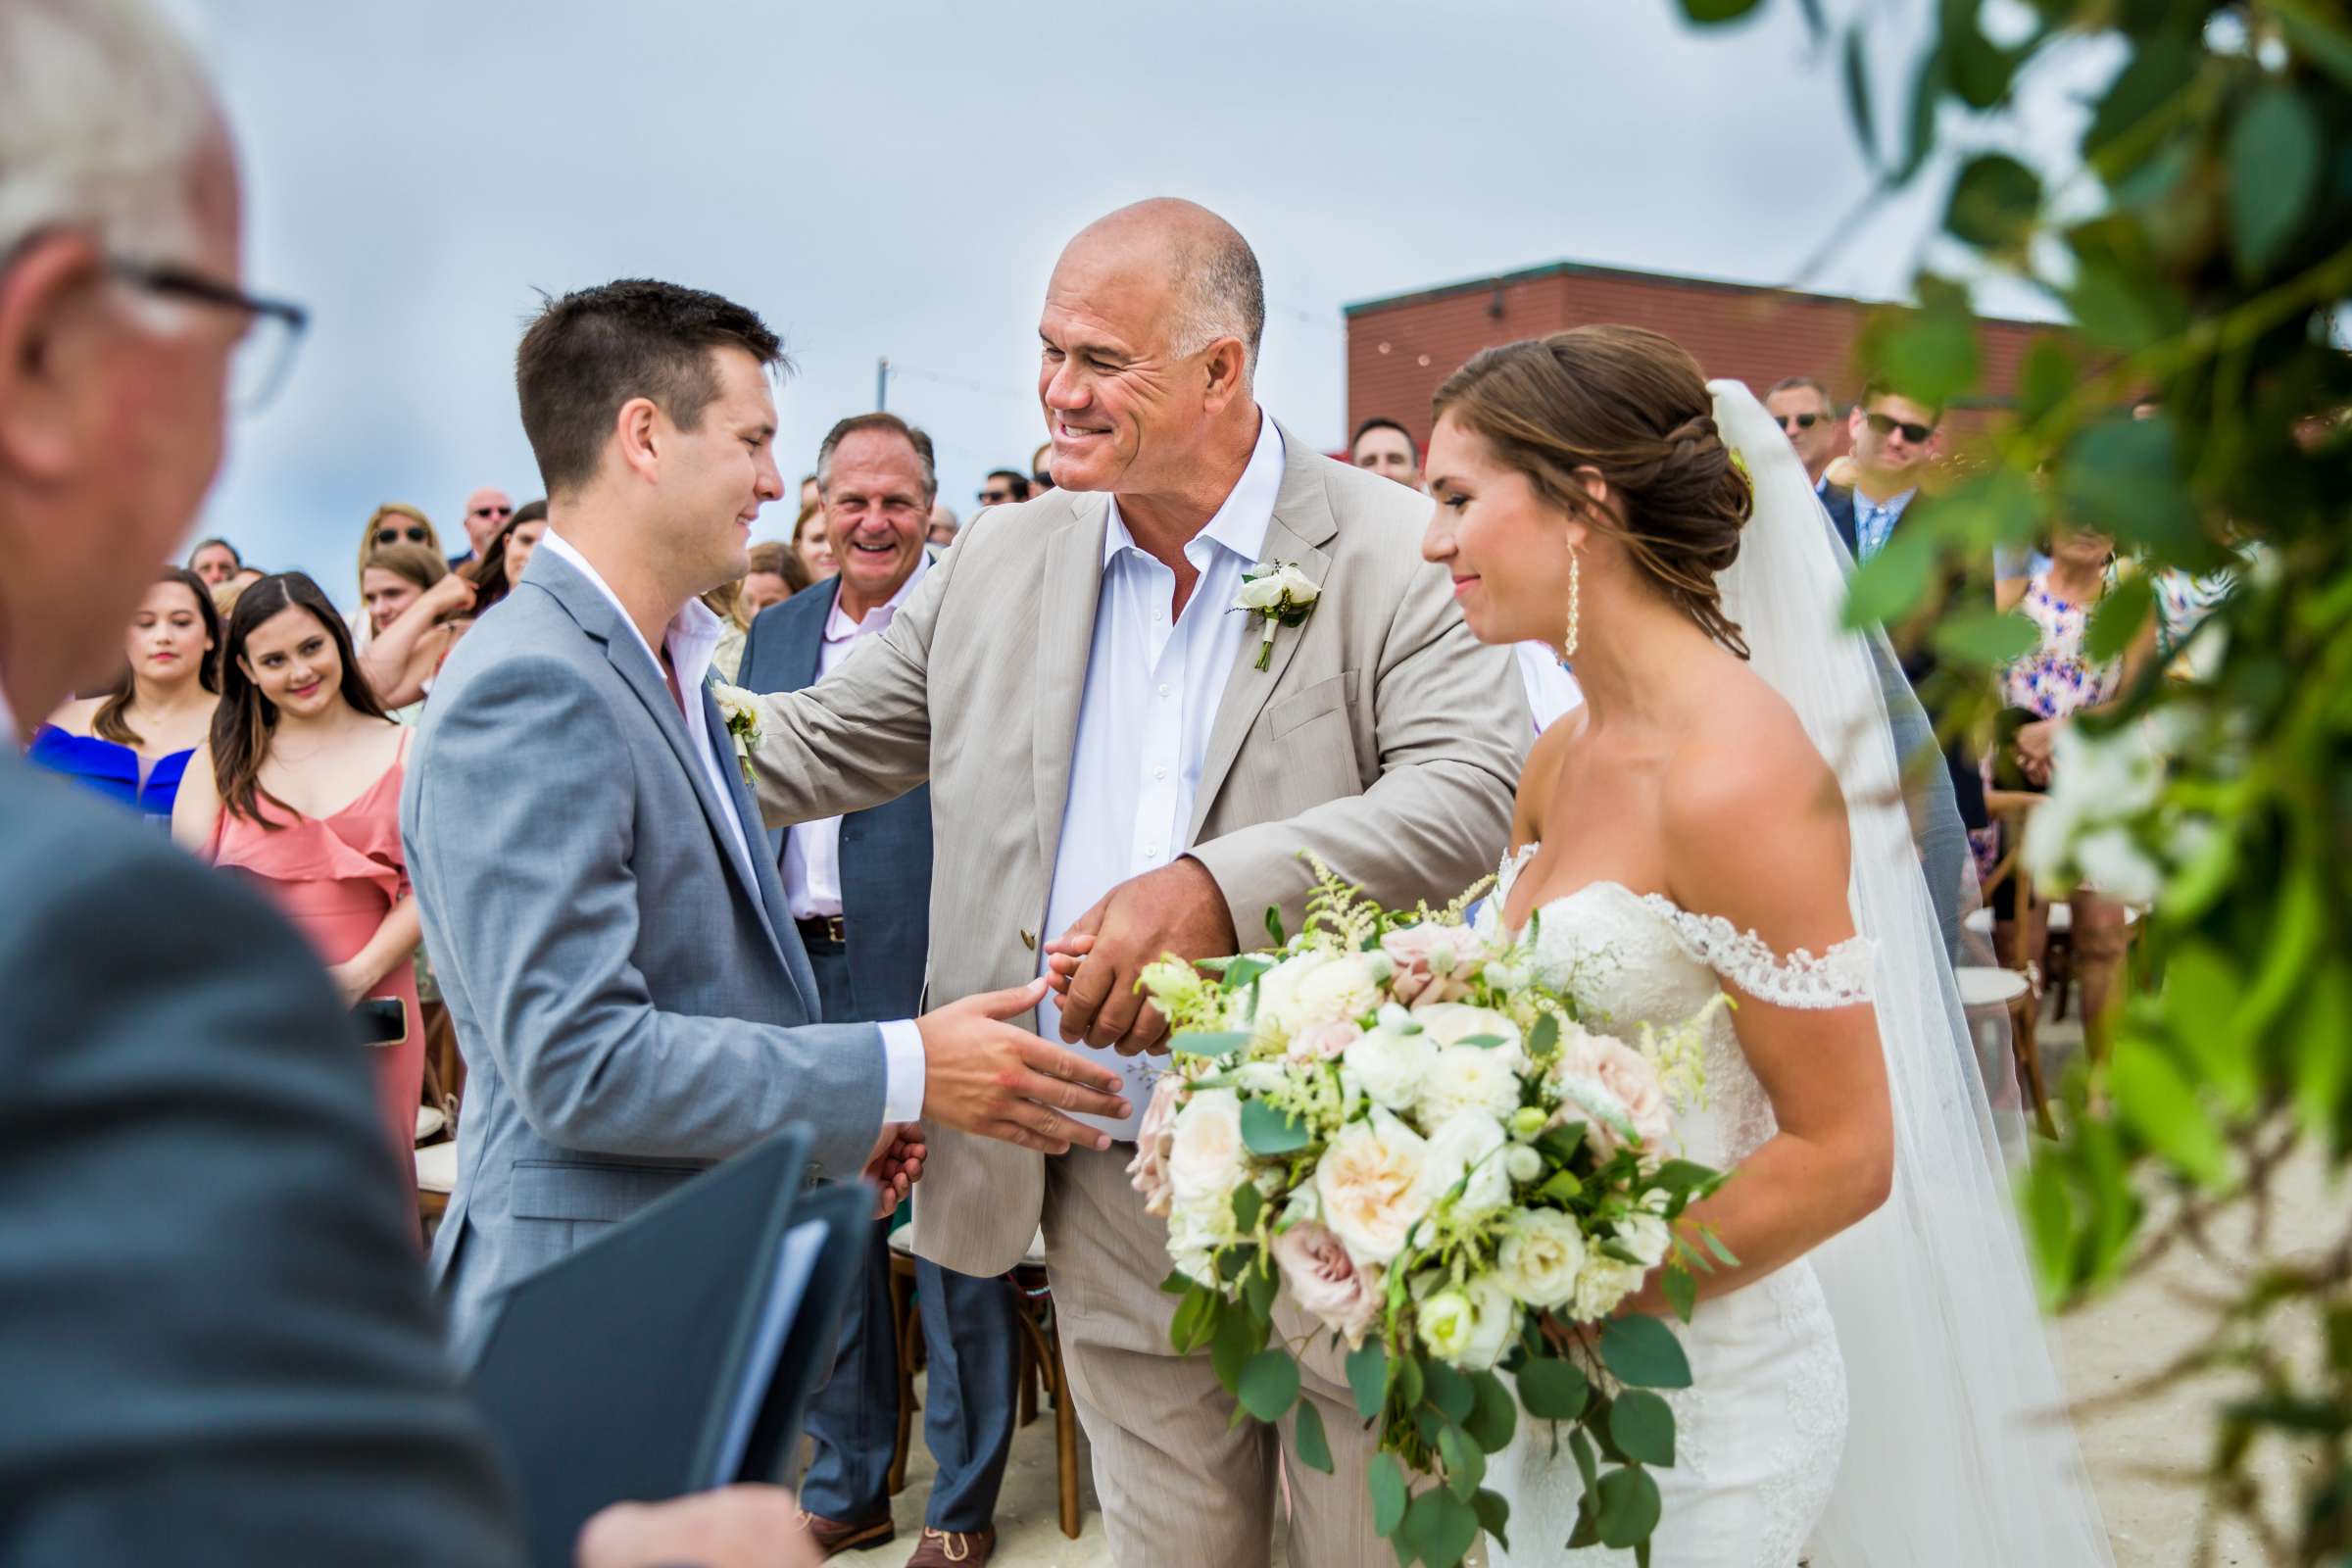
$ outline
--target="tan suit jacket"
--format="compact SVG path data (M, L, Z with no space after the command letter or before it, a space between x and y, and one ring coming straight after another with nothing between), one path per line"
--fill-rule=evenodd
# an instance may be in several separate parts
M1385 905L1444 902L1494 867L1507 842L1512 795L1533 726L1511 650L1477 644L1452 602L1447 577L1418 556L1431 502L1406 488L1322 457L1285 428L1286 467L1261 560L1298 564L1323 590L1304 626L1278 630L1268 671L1254 669L1262 633L1248 631L1209 734L1189 849L1224 891L1243 947L1263 946L1269 906L1298 931L1312 877L1298 853L1308 849ZM767 697L755 758L760 806L770 827L847 813L931 782L934 857L927 995L931 1004L1034 979L1059 836L1102 579L1108 497L1057 489L1027 503L990 509L966 528L880 636L815 687ZM950 1268L984 1276L1011 1268L1033 1240L1044 1200L1043 1155L936 1127L916 1203L916 1250Z

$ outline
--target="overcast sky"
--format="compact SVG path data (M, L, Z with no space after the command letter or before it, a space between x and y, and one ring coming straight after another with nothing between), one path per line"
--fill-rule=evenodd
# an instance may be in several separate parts
M1813 44L1791 0L1732 30L1687 30L1670 0L1144 0L1082 11L978 0L817 5L692 0L657 7L593 0L407 0L397 5L182 0L224 81L248 170L250 284L310 306L314 325L278 400L240 426L202 530L229 534L261 564L307 567L348 605L358 530L379 501L414 501L462 549L461 499L477 483L540 493L513 402L512 350L537 295L646 273L717 290L756 308L785 338L798 368L780 391L779 466L796 478L833 418L872 407L878 357L895 362L889 406L931 430L942 458L942 497L966 515L985 468L1025 459L1044 431L1034 396L1036 312L1053 259L1069 233L1107 209L1154 193L1190 196L1227 215L1257 248L1271 304L1259 400L1319 446L1344 440L1344 303L1561 259L1881 296L1903 290L1933 192L1838 236L1827 269L1797 276L1870 183L1846 119L1835 54ZM1883 7L1876 49L1890 83L1917 40L1921 2ZM791 500L763 514L760 535L789 530Z

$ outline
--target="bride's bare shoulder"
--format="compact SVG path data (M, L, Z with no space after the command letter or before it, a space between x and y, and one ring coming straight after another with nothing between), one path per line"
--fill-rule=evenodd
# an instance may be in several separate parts
M1698 894L1708 901L1690 906L1749 906L1750 900L1817 882L1842 896L1850 851L1845 803L1836 772L1812 742L1792 709L1762 680L1743 670L1683 737L1661 783L1660 809L1670 873L1680 892Z
M1515 797L1512 842L1513 848L1541 839L1546 808L1563 761L1585 725L1586 713L1581 707L1566 713L1540 734L1530 750Z

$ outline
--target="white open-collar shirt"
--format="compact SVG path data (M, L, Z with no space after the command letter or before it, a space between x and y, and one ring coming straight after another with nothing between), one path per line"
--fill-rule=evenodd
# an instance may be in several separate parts
M844 911L839 851L840 816L798 824L787 831L780 864L791 914L796 920L841 915ZM919 551L913 571L887 602L854 620L841 609L838 593L827 618L819 651L817 679L827 676L867 640L887 632L899 610L931 567L928 548Z
M1250 617L1233 611L1244 571L1261 560L1284 471L1284 443L1275 422L1261 412L1257 441L1244 472L1213 517L1183 549L1200 578L1181 614L1170 620L1176 574L1136 545L1112 497L1104 536L1102 573L1047 917L1047 936L1058 936L1119 883L1184 856L1210 731ZM1134 1111L1128 1119L1078 1117L1122 1139L1134 1139L1158 1069L1147 1058L1081 1045L1075 1048L1122 1075ZM1040 1032L1058 1041L1059 1009L1051 994L1039 1007Z

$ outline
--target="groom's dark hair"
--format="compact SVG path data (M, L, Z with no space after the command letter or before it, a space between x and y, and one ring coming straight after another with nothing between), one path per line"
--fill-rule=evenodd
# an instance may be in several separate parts
M516 356L516 382L522 424L551 497L571 493L593 476L618 408L634 397L648 397L680 429L693 429L720 389L710 351L725 347L738 348L771 369L785 363L779 340L754 312L715 294L651 279L625 279L551 299L525 330Z

